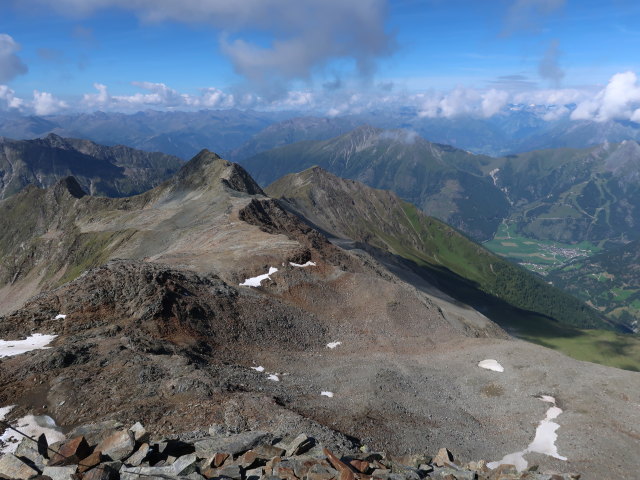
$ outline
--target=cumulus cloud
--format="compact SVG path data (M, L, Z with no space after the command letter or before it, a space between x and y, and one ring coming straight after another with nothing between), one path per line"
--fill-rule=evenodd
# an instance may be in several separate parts
M11 89L5 85L0 85L0 110L17 109L21 109L24 105L24 100L15 96L15 91Z
M464 115L487 118L497 114L508 103L510 96L508 92L494 89L483 91L467 88L458 87L448 93L424 94L416 96L421 105L419 113L420 117L438 118L436 117L452 118Z
M163 83L143 82L132 82L133 85L145 91L147 93L137 93L130 95L111 95L106 85L98 83L93 85L97 92L84 94L81 102L84 108L96 108L108 110L134 110L146 107L151 107L163 109L168 108L217 108L221 109L234 107L237 103L233 94L228 94L219 89L212 87L202 89L200 95L192 95L181 93Z
M65 102L56 98L50 92L41 92L34 89L33 96L32 108L37 115L48 115L56 113L64 109L68 108L68 104Z
M377 58L390 54L395 48L394 37L385 30L387 0L362 0L354 1L334 0L248 0L239 1L219 0L183 0L179 2L172 0L21 0L29 3L48 6L64 14L90 14L99 9L113 7L131 11L145 21L159 21L170 20L188 23L211 25L223 33L220 37L221 51L228 56L237 72L258 85L270 85L295 79L308 79L316 70L321 69L334 59L348 59L354 61L357 71L364 75L370 74ZM256 30L272 38L269 46L253 41L252 35Z
M546 51L538 66L538 71L541 77L551 81L555 86L559 86L561 81L564 77L565 73L560 66L559 61L559 57L561 53L559 49L559 43L557 40L553 40Z
M2 33L0 36L0 83L9 82L19 75L27 73L28 69L27 67L15 53L19 51L20 47L10 35Z
M505 26L503 32L506 36L523 31L538 31L547 17L561 9L565 4L567 0L515 0L508 9L505 18Z
M579 103L571 115L572 120L593 120L601 122L611 120L631 120L636 122L640 122L640 88L637 75L633 72L629 71L622 73L618 73L613 76L605 87L594 96Z

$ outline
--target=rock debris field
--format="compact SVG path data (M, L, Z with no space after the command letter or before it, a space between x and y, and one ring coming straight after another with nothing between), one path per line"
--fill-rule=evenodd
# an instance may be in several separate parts
M0 455L0 477L24 480L147 480L162 479L167 480L185 478L193 480L214 479L247 480L273 479L302 480L420 480L426 478L437 478L449 480L515 480L519 479L540 480L568 480L581 478L575 474L538 473L536 466L519 473L513 465L500 465L492 471L484 460L462 464L455 459L449 450L442 448L433 456L421 454L393 456L371 451L365 446L353 445L351 451L343 455L337 455L314 439L302 433L278 437L266 431L247 431L235 434L227 432L222 425L211 425L207 431L192 432L176 437L153 439L139 422L128 428L113 422L102 422L77 427L66 435L51 437L50 432L15 441L12 451Z

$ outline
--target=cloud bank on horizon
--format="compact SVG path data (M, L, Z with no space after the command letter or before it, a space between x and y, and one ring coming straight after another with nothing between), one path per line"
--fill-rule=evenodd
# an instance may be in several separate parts
M160 23L179 24L213 30L220 53L232 67L242 85L208 86L188 89L172 87L170 83L145 79L118 79L117 84L96 78L89 82L96 91L88 92L88 85L73 95L57 96L54 85L48 83L33 89L31 99L16 82L39 71L35 64L38 60L51 62L64 57L64 53L47 45L34 45L38 54L28 57L20 45L24 40L0 29L0 110L49 115L64 111L136 111L149 108L171 110L244 108L301 110L332 116L411 105L422 118L452 118L463 116L490 118L514 104L554 105L542 117L549 121L567 117L576 120L623 120L640 121L640 88L634 66L611 72L607 84L567 87L562 86L568 76L562 64L572 52L552 24L574 5L562 0L518 0L486 3L487 9L501 7L501 21L494 34L500 46L525 37L524 48L537 50L531 70L512 73L498 71L482 85L451 82L449 89L408 88L380 70L380 62L396 62L401 72L402 53L413 39L428 35L428 28L417 20L414 25L404 17L422 12L435 13L444 3L433 0L411 2L383 0L361 0L355 3L336 0L245 0L241 2L188 0L55 0L13 0L15 9L40 9L60 18L70 19L75 40L87 43L95 41L92 29L77 23L116 13L138 19L140 31ZM449 9L462 18L474 2L458 0ZM490 63L497 55L472 53L492 69ZM428 66L433 73L446 67L444 62ZM448 31L432 23L431 28L441 36ZM474 35L470 24L460 37ZM122 94L123 84L134 90ZM539 81L549 84L549 88L541 88ZM450 47L442 42L442 51ZM460 52L451 50L451 58ZM397 22L390 27L390 18ZM474 22L473 12L467 13Z

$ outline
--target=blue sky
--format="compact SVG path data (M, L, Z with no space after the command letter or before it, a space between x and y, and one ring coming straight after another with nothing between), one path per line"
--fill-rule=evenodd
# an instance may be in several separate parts
M0 108L51 113L68 110L137 110L147 108L307 108L342 113L359 108L373 108L374 104L424 103L426 115L463 111L479 113L485 116L506 102L573 103L600 101L583 107L584 114L595 118L614 107L615 113L630 116L636 112L636 72L640 71L640 2L628 0L388 0L207 0L2 0L0 12ZM608 87L618 74L626 74L615 94L624 106L606 105ZM630 98L619 98L619 89L632 88Z

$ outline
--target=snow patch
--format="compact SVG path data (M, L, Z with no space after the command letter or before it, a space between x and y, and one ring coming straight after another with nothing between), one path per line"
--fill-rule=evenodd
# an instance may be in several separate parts
M311 261L308 261L304 264L298 264L293 262L289 262L291 266L296 267L303 268L305 267L316 266L316 263Z
M65 314L58 314L58 316L57 314L55 318L54 316L54 320L65 319L66 319L67 315Z
M257 367L249 367L252 369L258 372L264 372L265 368L263 366L259 366Z
M480 361L477 365L481 368L498 372L504 372L504 367L494 359L485 359L487 360Z
M246 279L244 282L239 284L241 286L259 287L262 281L270 278L270 276L278 271L278 269L274 267L270 267L268 273L254 277Z
M321 394L321 396L325 396L331 398L334 396L333 392L327 391L322 391Z
M65 436L52 418L45 415L40 416L28 415L21 418L12 426L26 435L36 439L43 433L46 437L49 445L65 439ZM10 429L6 429L4 433L0 438L0 453L11 453L15 452L23 436Z
M274 374L269 374L268 377L269 380L276 381L276 382L280 381L278 375Z
M555 405L555 398L547 395L543 395L538 398L545 402L554 404L547 410L545 418L539 423L533 440L526 449L519 452L512 453L505 456L499 461L487 463L488 468L494 469L503 464L514 464L519 473L527 468L528 463L524 456L529 453L539 453L565 461L567 457L559 455L557 447L555 443L557 439L557 431L561 426L553 421L564 411Z
M51 348L46 346L57 336L55 335L45 335L36 333L28 337L24 340L10 341L0 340L0 358L13 356L28 352L33 350Z
M12 405L8 406L0 408L0 420L5 420L6 416L15 408L15 405Z
M342 342L338 341L334 342L331 342L326 345L327 347L331 349L335 349L338 346L342 344Z

